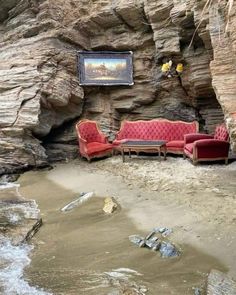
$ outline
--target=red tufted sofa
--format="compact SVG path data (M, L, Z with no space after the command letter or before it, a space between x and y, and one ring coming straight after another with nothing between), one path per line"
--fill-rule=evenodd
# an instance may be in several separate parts
M185 136L184 156L189 157L193 162L195 164L200 161L206 161L225 160L226 165L228 162L228 156L230 144L229 141L229 135L225 125L221 124L216 127L214 135L204 134L189 134Z
M120 129L116 135L115 139L113 142L113 147L118 147L122 143L129 140L163 140L167 141L166 145L167 149L167 152L172 153L179 154L183 154L184 144L184 135L190 133L194 133L198 132L198 122L171 121L166 119L153 119L155 120L145 121L141 120L137 121L123 121Z

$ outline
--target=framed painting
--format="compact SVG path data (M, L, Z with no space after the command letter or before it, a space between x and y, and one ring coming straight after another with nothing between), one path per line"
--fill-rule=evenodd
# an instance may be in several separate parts
M103 86L116 85L133 85L133 68L132 57L133 55L131 51L127 52L115 52L107 51L99 52L80 51L78 54L78 69L79 75L80 85L99 85Z

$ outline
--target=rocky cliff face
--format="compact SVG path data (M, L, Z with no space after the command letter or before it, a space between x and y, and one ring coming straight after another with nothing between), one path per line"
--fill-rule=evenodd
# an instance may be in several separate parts
M0 1L0 17L2 21L0 35L0 63L1 67L0 76L0 101L1 109L0 113L1 141L2 141L0 155L1 167L5 166L10 170L12 166L22 167L43 165L47 160L45 151L38 139L48 134L52 129L61 125L66 121L78 117L81 113L83 104L84 92L79 85L76 72L75 46L71 45L70 39L73 34L73 25L69 22L79 16L79 9L74 9L73 4L66 4L59 1L54 5L53 1L8 1ZM84 48L89 41L84 36L80 40ZM73 42L78 48L77 40L79 33L77 32Z
M236 23L235 6L230 10L228 32L224 33L227 20L227 0L205 7L207 1L153 0L101 0L97 1L77 0L66 1L58 0L16 0L6 1L0 0L0 131L1 135L0 162L4 171L13 167L38 166L46 164L48 155L53 158L60 154L59 158L75 155L76 149L76 138L73 127L76 120L83 117L94 119L100 122L103 131L112 137L124 118L135 120L163 117L175 120L199 120L203 129L212 133L216 124L222 121L224 115L231 134L234 149L236 149L236 130L235 125L236 113L234 81L236 77L235 68L234 27ZM134 54L134 85L130 87L79 87L76 66L76 50L132 50ZM176 64L181 61L184 65L184 71L181 77L176 76L169 78L163 77L160 69L161 65L170 59ZM221 47L227 45L226 50Z

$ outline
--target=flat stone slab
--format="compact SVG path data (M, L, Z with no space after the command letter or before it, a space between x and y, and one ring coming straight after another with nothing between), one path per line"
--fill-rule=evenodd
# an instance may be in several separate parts
M212 270L209 275L208 277L207 288L207 295L236 295L236 282L227 275L217 270Z
M34 200L25 199L19 194L18 189L19 185L15 185L10 183L8 184L0 185L0 243L3 236L7 238L11 241L14 246L26 241L29 241L32 236L36 233L42 224L42 220L40 217L40 211L38 208L38 206Z

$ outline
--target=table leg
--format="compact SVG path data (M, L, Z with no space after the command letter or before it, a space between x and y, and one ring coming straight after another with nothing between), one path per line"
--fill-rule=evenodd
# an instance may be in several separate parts
M131 158L131 149L129 149L129 158Z
M161 160L161 148L159 146L158 150L159 154L159 160Z
M122 153L122 161L125 162L124 149L123 147L121 151Z

